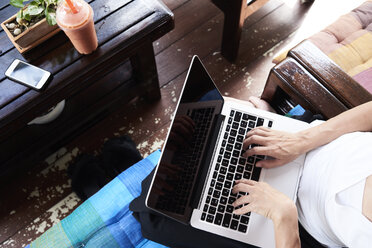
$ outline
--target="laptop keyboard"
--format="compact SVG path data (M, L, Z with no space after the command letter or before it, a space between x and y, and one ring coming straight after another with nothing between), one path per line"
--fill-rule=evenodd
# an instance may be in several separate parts
M208 191L206 200L201 218L201 220L244 233L246 234L250 216L250 212L243 215L236 215L232 214L234 208L231 204L237 199L247 194L243 192L234 195L231 191L235 180L244 179L249 179L258 181L261 172L261 168L255 167L255 163L265 158L262 156L251 156L247 158L243 157L245 150L243 150L243 143L246 133L255 127L262 126L265 119L237 111L232 110L228 119L228 124L224 133L222 144L218 156L217 162ZM272 121L268 121L268 126L272 127Z
M180 214L184 213L191 191L191 186L193 183L201 157L204 146L207 139L207 134L213 120L214 107L203 108L188 110L187 115L195 122L195 127L190 146L185 146L185 149L178 150L172 160L172 163L184 169L178 173L181 175L165 182L175 190L172 190L172 194L168 194L160 196L156 207L162 210L175 212Z

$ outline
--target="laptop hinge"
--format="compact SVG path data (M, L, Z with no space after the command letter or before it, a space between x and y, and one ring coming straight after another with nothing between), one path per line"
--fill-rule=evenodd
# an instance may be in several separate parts
M217 147L216 145L219 137L225 116L218 113L214 118L212 126L213 128L206 145L206 149L203 157L199 171L197 175L196 183L192 192L190 204L193 209L198 207L201 197L204 191L207 177L209 174L212 166L211 165L212 160L214 157Z

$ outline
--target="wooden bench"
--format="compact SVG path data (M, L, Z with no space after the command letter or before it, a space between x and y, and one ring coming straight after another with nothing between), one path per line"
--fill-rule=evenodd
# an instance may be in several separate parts
M173 14L163 3L153 0L88 0L94 11L94 18L99 44L98 49L92 54L85 56L78 53L62 31L23 56L16 50L6 36L4 31L0 30L0 68L1 72L0 77L0 181L4 182L9 176L21 171L57 149L89 127L137 96L143 96L150 100L160 99L160 92L152 42L169 32L174 26ZM42 92L38 92L5 78L4 72L15 58L23 60L49 71L53 74L53 79ZM31 120L40 115L63 99L67 99L65 109L59 117L51 123L42 125L27 125ZM4 21L18 10L9 5L7 0L1 0L0 21Z
M211 0L215 5L222 10L225 16L221 49L221 54L227 59L231 62L234 62L238 56L239 46L244 20L260 8L270 0Z
M286 57L284 52L273 60L278 64L271 69L262 97L268 101L282 113L291 108L290 103L299 104L314 113L321 113L326 119L337 115L346 110L372 100L372 68L368 62L372 59L371 54L365 51L371 51L372 37L368 28L371 24L371 18L372 2L363 0L342 3L335 12L328 13L334 3L323 1L318 1L313 5L314 11L312 17L299 31L299 39L307 38L296 46L290 49ZM319 12L326 16L329 22L323 23L323 19L318 21ZM320 23L322 28L313 33Z
M326 119L331 118L351 108L372 100L372 95L356 82L331 60L325 54L309 41L304 41L290 51L287 58L271 69L270 73L263 92L261 98L269 102L275 108L278 113L283 114L287 113L294 105L298 104L315 114L322 114Z

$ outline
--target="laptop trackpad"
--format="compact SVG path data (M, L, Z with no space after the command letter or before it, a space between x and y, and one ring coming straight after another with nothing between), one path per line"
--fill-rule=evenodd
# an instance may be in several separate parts
M302 172L305 156L303 155L295 160L283 166L278 167L270 169L264 169L263 172L264 172L262 180L266 182L273 187L278 190L285 194L291 199L295 201L296 197L299 179Z

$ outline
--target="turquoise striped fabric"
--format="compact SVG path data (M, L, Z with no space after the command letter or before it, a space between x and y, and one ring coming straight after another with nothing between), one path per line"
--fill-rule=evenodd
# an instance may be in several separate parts
M129 205L132 200L141 194L141 182L152 170L158 162L160 155L160 151L156 151L144 159L129 168L118 176L98 192L87 200L72 213L67 217L55 225L25 248L66 248L73 247L98 248L102 247L109 248L127 248L131 247L154 248L164 248L166 247L143 238L141 234L141 229L139 224L132 215L129 209Z

